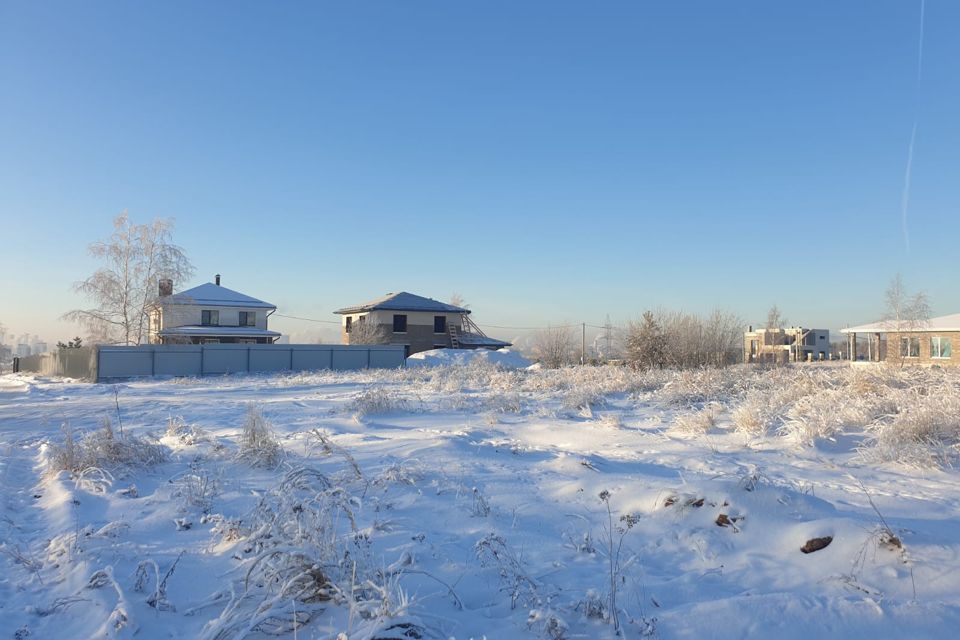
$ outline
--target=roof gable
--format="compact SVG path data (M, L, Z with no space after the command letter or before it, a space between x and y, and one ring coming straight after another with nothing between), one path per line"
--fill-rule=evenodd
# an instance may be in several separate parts
M275 305L252 297L213 283L206 283L167 297L160 298L157 302L190 305L203 305L227 307L241 307L275 309Z
M406 292L398 293L390 293L380 298L361 304L343 308L334 312L338 314L347 314L380 310L413 311L436 312L469 314L470 310Z

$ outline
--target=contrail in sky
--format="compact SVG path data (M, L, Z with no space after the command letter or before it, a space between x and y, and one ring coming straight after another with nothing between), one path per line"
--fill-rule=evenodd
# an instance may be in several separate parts
M901 201L901 217L904 242L907 254L910 250L908 216L913 157L918 121L918 116L915 115L908 151ZM924 27L925 0L921 0L920 7L920 20L917 67L916 91L918 95L922 74Z

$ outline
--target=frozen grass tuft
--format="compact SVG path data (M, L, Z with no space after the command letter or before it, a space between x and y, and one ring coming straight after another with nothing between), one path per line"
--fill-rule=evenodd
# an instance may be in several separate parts
M699 410L680 414L675 418L671 429L680 433L692 435L700 435L705 434L716 425L725 408L719 403L715 402L711 402Z
M898 413L877 420L867 428L868 438L859 451L859 458L866 463L894 462L921 468L950 466L960 452L960 396L953 387L947 388L942 387L934 389L915 388L903 393Z
M383 414L404 409L407 403L395 393L388 390L381 386L370 386L355 397L348 407L357 420L369 415Z
M49 461L49 470L53 472L68 471L74 474L80 474L89 469L107 469L122 473L134 468L155 465L167 460L166 448L142 438L128 434L121 438L114 433L110 419L104 418L99 429L83 434L78 440L69 424L63 425L64 440L62 444L52 446Z
M255 467L268 468L275 468L279 463L282 457L283 450L273 431L272 427L264 417L259 407L250 407L247 411L240 440L240 449L237 458Z

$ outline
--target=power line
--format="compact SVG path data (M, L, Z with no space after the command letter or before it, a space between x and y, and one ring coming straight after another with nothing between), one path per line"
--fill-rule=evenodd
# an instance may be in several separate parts
M340 325L341 323L337 321L332 321L301 317L287 315L277 313L273 314L273 316L285 318L318 323L333 324Z
M559 328L564 329L575 328L584 326L597 329L605 329L605 326L595 325L587 323L582 323L559 325L535 326L507 326L477 323L479 327L512 330L535 330ZM271 316L317 323L340 325L342 323L335 321L325 320L275 313Z

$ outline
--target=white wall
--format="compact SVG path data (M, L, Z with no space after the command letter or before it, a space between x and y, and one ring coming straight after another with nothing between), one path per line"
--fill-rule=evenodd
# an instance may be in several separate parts
M202 310L214 310L219 312L219 326L239 326L239 312L244 311L256 313L256 328L267 330L267 313L272 310L259 308L229 307L190 305L163 305L162 314L162 328L169 328L202 324Z

